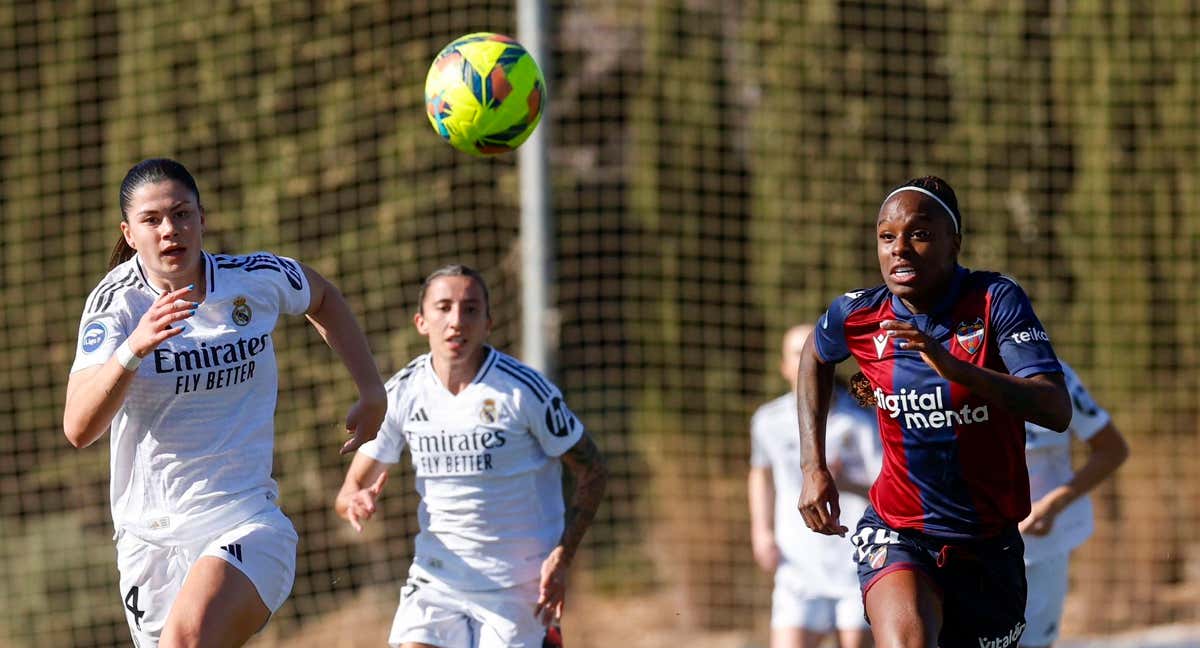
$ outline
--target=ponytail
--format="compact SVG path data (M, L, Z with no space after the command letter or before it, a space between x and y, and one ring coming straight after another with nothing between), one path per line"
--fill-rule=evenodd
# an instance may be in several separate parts
M136 254L135 250L129 246L123 235L121 236L115 244L110 254L108 265L108 271L130 259Z

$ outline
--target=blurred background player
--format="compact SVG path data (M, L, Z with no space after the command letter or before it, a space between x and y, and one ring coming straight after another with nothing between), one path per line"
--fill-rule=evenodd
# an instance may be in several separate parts
M774 575L770 648L814 648L836 631L835 642L842 648L862 648L871 644L854 564L847 559L853 548L846 538L811 533L803 526L803 519L794 507L801 493L802 477L796 434L797 420L795 389L801 350L814 327L802 324L788 329L783 338L780 371L791 387L790 392L759 407L751 421L751 465L748 482L752 543L755 560L766 573ZM866 509L866 492L877 473L882 459L874 417L851 400L843 385L837 385L829 412L826 435L829 466L843 493L841 503L844 518L857 520Z
M804 485L799 507L809 528L824 534L842 534L838 490L826 458L826 423L836 364L854 355L867 386L852 381L852 388L875 404L885 454L882 469L870 492L871 502L852 539L866 609L876 644L893 648L973 648L1014 645L1023 633L1026 593L1022 541L1017 526L1031 511L1023 444L1026 419L1054 430L1066 430L1072 413L1056 354L1024 291L1012 280L994 272L972 271L957 264L962 241L962 218L954 192L945 180L929 176L911 180L890 192L882 201L875 223L876 250L884 285L850 292L834 300L802 353L797 392Z
M373 514L389 469L408 447L420 497L415 554L389 636L390 646L456 648L540 648L554 620L561 616L567 572L603 497L608 475L602 455L564 401L558 388L536 371L485 343L492 325L487 287L479 272L462 265L449 265L430 273L421 287L414 324L431 349L393 376L388 382L389 409L378 438L358 450L336 500L336 511L358 531ZM562 464L572 473L574 486L565 524L561 472Z
M1092 534L1094 525L1092 505L1086 494L1114 473L1129 455L1128 445L1107 412L1096 403L1071 367L1062 362L1065 383L1071 396L1073 416L1066 434L1061 434L1031 423L1026 423L1026 453L1033 510L1019 525L1025 542L1025 560L1029 594L1026 606L1026 629L1019 644L1026 648L1047 648L1057 640L1068 584L1069 554ZM1087 445L1087 458L1077 473L1073 473L1071 457L1072 437Z
M138 647L240 646L256 633L288 597L295 575L297 534L277 505L278 487L271 475L278 379L272 333L281 314L305 315L347 366L361 394L345 420L353 438L342 446L347 453L374 436L386 411L385 392L365 337L339 291L315 271L291 259L263 252L242 256L214 255L202 249L205 216L196 182L184 166L170 159L147 159L131 168L120 186L121 237L113 251L109 273L91 293L84 308L76 357L68 382L63 424L69 443L82 449L111 429L111 506L116 535L120 588L133 641Z

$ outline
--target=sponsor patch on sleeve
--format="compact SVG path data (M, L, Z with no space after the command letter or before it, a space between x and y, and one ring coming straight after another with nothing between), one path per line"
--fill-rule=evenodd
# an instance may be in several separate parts
M99 349L107 337L108 333L107 328L102 322L92 322L86 326L81 337L81 348L86 353L91 353Z

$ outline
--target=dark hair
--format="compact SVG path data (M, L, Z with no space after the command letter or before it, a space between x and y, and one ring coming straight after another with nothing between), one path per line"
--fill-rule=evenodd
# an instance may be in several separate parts
M888 196L905 187L916 187L934 194L950 211L950 215L955 224L956 232L961 235L963 228L963 218L959 208L955 192L947 182L940 177L930 175L911 179L895 188Z
M852 375L848 381L847 390L860 407L867 408L876 406L876 400L870 383L863 372L859 371Z
M128 222L128 210L134 194L142 185L171 180L181 183L194 194L197 204L200 204L200 193L192 175L181 163L167 158L149 158L138 163L129 170L121 184L119 198L122 221ZM131 258L135 253L122 236L116 243L110 255L109 270Z
M487 284L480 272L468 266L461 264L450 264L435 270L427 276L420 287L417 306L417 312L423 314L423 302L427 289L435 279L442 277L469 277L478 283L483 291L485 303L485 312L490 319L490 298Z

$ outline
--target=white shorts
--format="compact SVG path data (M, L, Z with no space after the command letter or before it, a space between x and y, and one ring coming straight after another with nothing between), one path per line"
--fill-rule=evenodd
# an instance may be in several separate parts
M1026 628L1021 638L1021 644L1031 646L1048 646L1054 643L1059 634L1061 618L1068 589L1068 577L1069 555L1064 553L1026 564L1026 573L1028 588L1026 611Z
M533 614L539 592L539 582L535 581L499 590L477 591L454 591L444 585L422 577L411 575L404 587L389 637L389 645L395 647L411 642L427 644L444 648L540 648L547 631Z
M140 648L152 648L156 646L171 607L192 565L202 556L215 556L231 564L248 577L265 605L273 613L284 603L294 583L298 536L291 522L277 507L256 515L230 530L180 545L161 545L149 543L127 532L122 532L117 541L117 561L120 574L119 585L128 624L136 646Z
M868 626L860 592L855 592L842 597L818 596L791 588L784 584L777 582L772 595L772 605L771 628L800 628L819 633L828 633L838 630L866 630Z

